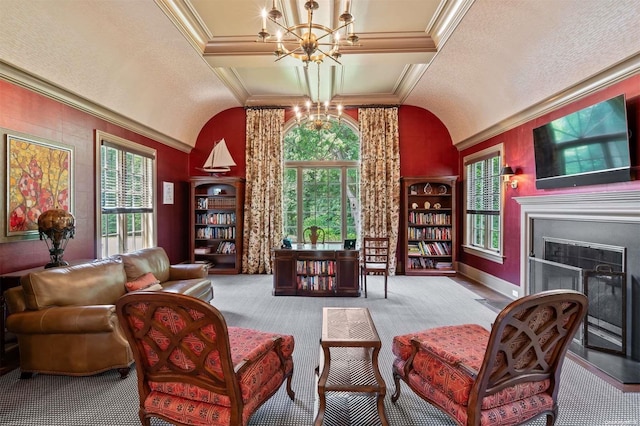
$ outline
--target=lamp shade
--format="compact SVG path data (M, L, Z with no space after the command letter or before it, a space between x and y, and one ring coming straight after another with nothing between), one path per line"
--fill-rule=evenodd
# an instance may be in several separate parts
M62 209L51 209L42 213L38 219L38 227L40 239L45 241L49 250L51 261L44 267L47 268L69 265L63 259L64 251L70 238L73 238L75 233L75 219L73 215L67 211Z
M500 176L506 177L513 176L515 173L511 166L506 165L501 169Z
M73 215L67 211L62 209L50 209L41 214L38 219L38 229L41 235L50 238L55 243L60 243L63 238L73 237L75 226L75 219Z

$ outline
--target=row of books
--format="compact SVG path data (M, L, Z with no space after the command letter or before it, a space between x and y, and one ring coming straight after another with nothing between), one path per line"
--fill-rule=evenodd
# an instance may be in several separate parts
M422 228L408 227L408 236L410 240L426 239L433 240L452 240L451 227L434 227Z
M451 242L429 242L421 241L416 244L408 244L408 256L438 256L451 255Z
M298 290L328 291L333 291L337 289L337 281L335 276L328 276L298 276L297 281L297 286Z
M236 253L236 246L234 242L224 241L218 245L218 247L215 253L227 254L231 254Z
M446 262L438 261L434 259L425 258L419 257L421 258L410 258L407 264L407 269L429 269L448 270L452 269L452 262Z
M408 216L408 220L410 223L422 225L451 225L451 213L428 213L410 212Z
M219 254L230 254L236 252L236 248L235 243L226 241L222 241L224 242L220 242L215 252ZM199 255L204 255L212 253L212 247L198 247L194 249L194 254Z
M207 214L196 214L196 224L211 224L216 225L220 224L225 225L234 225L236 221L236 217L235 213L211 213Z
M197 197L195 207L197 209L204 209L227 208L234 208L236 205L236 199L233 197Z
M235 239L236 235L236 227L225 227L223 228L200 228L196 229L196 239Z
M297 274L316 275L335 275L335 260L319 260L315 261L309 260L298 260L296 263L296 270Z

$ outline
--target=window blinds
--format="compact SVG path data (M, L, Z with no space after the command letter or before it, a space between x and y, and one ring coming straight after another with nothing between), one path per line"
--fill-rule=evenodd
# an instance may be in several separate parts
M466 201L467 213L476 214L500 215L500 158L498 154L494 155L466 164L466 168L467 186L466 185L467 196Z
M107 143L103 141L101 145L102 154L101 159L102 190L101 195L101 203L102 213L142 213L153 212L153 186L152 182L153 170L153 160L151 156L122 147Z

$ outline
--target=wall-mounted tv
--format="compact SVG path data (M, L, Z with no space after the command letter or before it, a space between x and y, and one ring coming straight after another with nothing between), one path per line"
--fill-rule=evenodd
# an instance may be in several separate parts
M536 188L545 189L609 183L631 180L631 159L625 97L624 94L598 103L548 123L533 130L536 172Z

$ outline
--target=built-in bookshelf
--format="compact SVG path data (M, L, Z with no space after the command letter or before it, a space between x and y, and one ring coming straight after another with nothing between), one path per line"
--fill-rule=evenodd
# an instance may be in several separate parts
M441 177L402 177L403 228L404 240L403 248L404 254L404 271L406 275L455 274L455 232L456 228L455 195L457 176L443 176Z
M190 201L191 205L190 232L191 263L205 263L209 265L209 274L236 274L241 271L242 239L244 191L244 179L233 177L209 177L200 176L191 178Z

